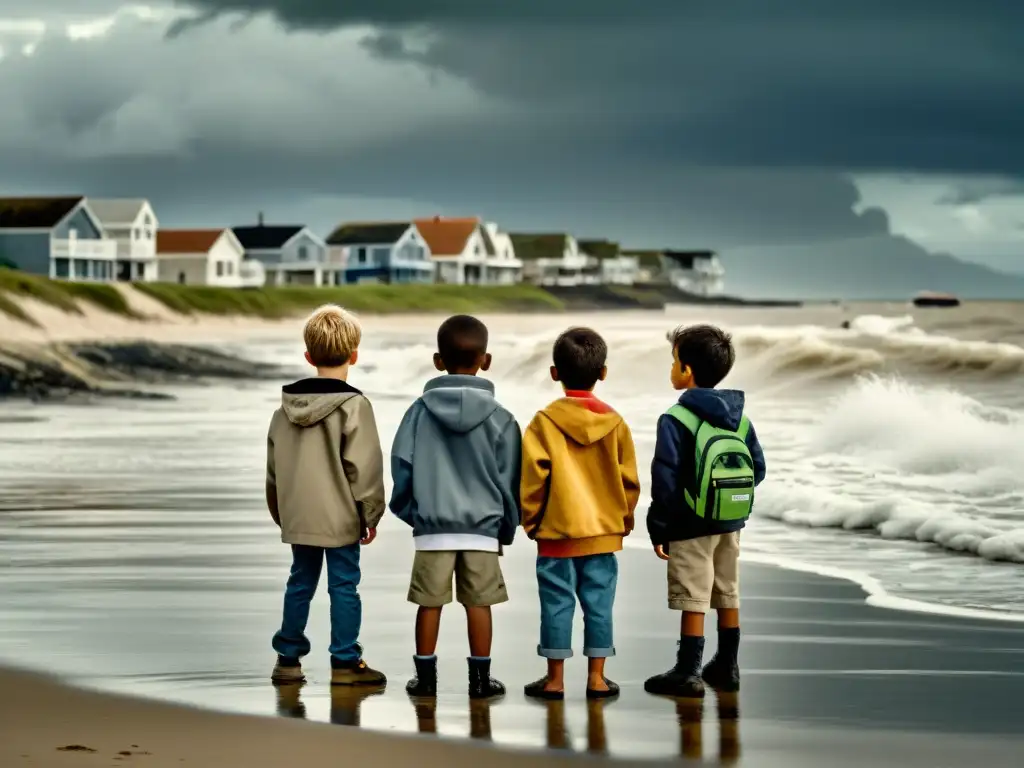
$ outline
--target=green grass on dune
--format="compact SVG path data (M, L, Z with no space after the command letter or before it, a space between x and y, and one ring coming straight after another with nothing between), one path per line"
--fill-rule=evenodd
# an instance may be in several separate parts
M303 314L325 303L335 303L357 312L372 314L431 312L441 313L559 311L565 308L563 302L542 289L527 285L495 286L411 285L367 285L315 288L298 286L240 289L160 283L134 283L133 287L181 315L199 313L227 316L235 315L268 318L281 318ZM123 293L113 284L62 281L0 268L0 312L26 323L37 324L13 299L31 298L74 315L82 315L81 303L85 302L121 316L143 319L128 303Z
M221 315L238 315L277 318L298 315L326 303L335 303L353 311L375 314L425 312L493 312L558 311L564 308L562 302L547 292L534 286L366 285L317 288L313 287L275 287L255 289L234 289L203 286L187 286L165 283L137 283L135 288L162 303L170 309L183 314L201 313Z
M81 315L80 301L85 301L112 313L133 318L140 317L129 305L123 294L114 285L99 283L85 283L61 281L8 269L0 268L0 305L5 313L25 322L31 321L29 316L11 300L11 296L31 298L59 309L70 314Z

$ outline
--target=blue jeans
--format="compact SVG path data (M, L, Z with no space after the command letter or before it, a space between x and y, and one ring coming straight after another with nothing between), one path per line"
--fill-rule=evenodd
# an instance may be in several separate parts
M538 556L536 566L541 608L541 621L539 655L551 659L566 659L572 656L572 635L575 606L578 597L584 616L584 655L591 658L603 658L615 655L613 640L613 610L618 574L617 560L613 552L579 557L557 558Z
M329 649L332 659L342 662L358 661L362 656L358 640L361 623L361 601L357 590L360 580L360 544L343 547L326 549L317 547L292 545L293 561L285 593L281 629L274 635L272 646L279 656L300 659L310 653L311 645L305 634L312 599L317 589L324 561L326 559L328 586L331 609L331 640Z

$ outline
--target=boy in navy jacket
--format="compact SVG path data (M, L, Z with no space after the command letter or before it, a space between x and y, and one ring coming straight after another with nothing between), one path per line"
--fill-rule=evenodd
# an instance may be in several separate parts
M652 500L647 517L648 530L656 555L667 562L669 609L682 611L681 634L676 663L669 672L647 679L644 689L651 693L680 697L703 697L705 682L719 690L738 691L739 602L738 563L740 534L753 503L754 487L765 478L765 458L752 424L744 414L745 394L741 391L715 388L731 370L736 356L729 335L715 326L701 325L678 328L670 334L673 357L671 383L681 394L677 405L659 418L652 474ZM704 641L704 614L713 607L718 613L718 651L715 658L701 671Z

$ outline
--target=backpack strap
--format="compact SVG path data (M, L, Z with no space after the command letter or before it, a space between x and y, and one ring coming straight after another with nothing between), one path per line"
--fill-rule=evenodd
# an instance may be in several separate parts
M695 441L698 431L704 422L694 412L677 403L667 410L667 414L671 416L684 425L684 426L693 436ZM696 509L695 505L696 501L689 488L684 487L683 492L684 500L691 510Z
M746 442L750 429L750 422L745 413L741 417L740 423L736 431L738 436Z
M693 412L678 403L668 409L667 414L670 415L680 422L695 436L703 421Z

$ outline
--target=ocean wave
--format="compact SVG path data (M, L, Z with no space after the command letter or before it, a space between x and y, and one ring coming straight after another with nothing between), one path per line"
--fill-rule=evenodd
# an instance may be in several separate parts
M812 372L823 378L834 378L874 372L972 373L996 377L1024 374L1024 348L1010 343L967 340L927 333L914 325L912 316L887 317L876 315L864 315L851 320L848 328L826 328L821 326L775 327L750 326L734 329L734 339L741 354L749 356L742 364L769 374L805 374Z
M789 462L758 493L757 514L793 525L873 532L883 538L930 543L951 551L973 554L989 560L1024 563L1024 484L1019 471L1024 462L1024 441L1020 440L1023 415L1011 410L987 406L967 396L945 388L914 386L896 378L864 377L829 404L802 446L803 459Z
M971 554L993 561L1024 563L1024 528L1002 528L952 512L934 508L918 502L891 500L866 501L840 498L823 498L820 493L810 492L797 486L767 483L759 494L756 513L787 524L815 528L831 528L852 531L871 531L885 539L911 541L933 544L952 552Z

